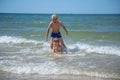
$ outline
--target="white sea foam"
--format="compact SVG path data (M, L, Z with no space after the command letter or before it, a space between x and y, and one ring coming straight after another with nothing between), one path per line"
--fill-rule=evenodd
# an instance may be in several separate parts
M76 68L77 69L70 67L63 67L56 64L55 62L51 61L47 61L43 63L28 63L26 64L15 61L10 62L8 60L5 61L0 63L1 64L0 67L1 67L0 70L1 70L13 73L20 74L43 74L47 75L48 74L61 75L61 74L80 75L92 76L104 78L115 78L120 79L120 75L115 73L111 73L99 72L90 71L78 69ZM10 66L3 66L6 64L6 63ZM8 63L9 62L9 65Z
M83 43L79 43L81 42L74 44L71 46L72 45L68 46L71 51L78 51L78 54L80 52L89 53L93 53L106 54L116 55L120 56L120 47L112 46L105 46L95 45L91 45Z
M25 38L16 37L12 36L0 36L0 43L12 43L16 44L19 43L33 43L36 44L41 42L33 40L28 40Z
M67 45L68 49L68 53L71 54L75 53L74 54L74 55L72 56L77 55L81 54L81 56L84 52L85 55L88 54L96 53L101 54L107 54L120 56L120 47L112 46L97 45L92 45L85 43L78 42L74 44L71 44ZM0 43L4 43L2 44L7 43L14 43L12 44L27 43L37 44L41 43L42 44L40 50L38 50L38 48L30 50L32 49L28 46L29 47L25 48L20 50L19 52L23 52L27 53L35 51L33 52L36 53L34 52L43 53L49 52L51 51L50 47L50 43L48 42L43 41L31 40L25 38L10 36L0 36ZM38 44L37 47L40 47Z

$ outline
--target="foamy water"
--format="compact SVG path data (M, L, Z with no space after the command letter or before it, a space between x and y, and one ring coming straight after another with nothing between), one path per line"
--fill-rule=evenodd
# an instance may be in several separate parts
M97 45L99 46L87 44L86 43L76 42L77 43L67 45L69 52L70 53L75 52L73 53L78 53L78 54L82 52L82 51L86 53L86 54L89 53L104 54L110 54L120 56L120 47L112 46L101 46ZM30 44L37 45L41 44L42 47L43 45L43 49L46 50L51 50L49 49L48 49L50 44L48 43L50 42L40 41L32 40L28 40L24 38L11 36L0 36L0 43L3 44L18 44L22 46L21 44ZM24 51L29 51L27 49Z
M65 74L72 75L79 75L92 76L106 78L117 78L119 79L120 74L117 70L117 68L118 70L120 65L116 65L112 67L108 67L111 65L112 66L114 61L117 60L116 63L117 64L119 63L120 49L119 47L111 46L96 46L85 43L79 42L75 42L77 43L67 45L68 51L68 53L66 54L53 54L50 49L49 46L50 45L49 42L33 40L20 37L10 36L0 36L0 55L1 53L0 60L0 70L18 74L42 74L47 75L45 74L58 75ZM114 56L112 57L108 58L110 57L108 56Z
M21 75L21 76L25 74L31 76L32 74L40 76L41 75L64 75L83 76L112 79L120 79L120 36L119 38L120 32L120 15L83 15L75 14L77 15L71 14L59 14L58 16L60 20L64 23L68 31L68 36L65 36L65 33L61 27L61 33L67 47L68 53L61 54L57 53L53 54L50 48L50 43L49 41L45 42L45 36L46 30L51 18L49 17L52 15L46 14L28 14L30 15L24 14L0 14L0 73L8 74L10 77L9 73L13 73L16 77L16 75ZM49 34L49 38L50 40L50 36Z

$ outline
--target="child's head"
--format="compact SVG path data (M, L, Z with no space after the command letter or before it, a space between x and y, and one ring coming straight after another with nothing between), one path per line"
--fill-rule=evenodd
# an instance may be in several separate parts
M54 19L52 18L57 18L57 15L56 14L52 14L51 18Z
M56 22L57 20L58 19L56 14L52 14L52 16L51 17L53 22Z
M59 39L58 38L54 38L53 41L54 42L59 42Z

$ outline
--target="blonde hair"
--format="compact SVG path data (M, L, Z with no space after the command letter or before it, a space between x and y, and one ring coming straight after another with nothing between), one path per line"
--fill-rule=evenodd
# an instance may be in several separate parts
M54 38L53 40L60 40L58 38Z
M53 19L54 17L57 18L57 15L56 14L52 14L51 18Z

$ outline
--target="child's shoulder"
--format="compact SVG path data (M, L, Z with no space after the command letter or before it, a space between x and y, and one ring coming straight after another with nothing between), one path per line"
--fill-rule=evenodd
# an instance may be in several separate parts
M61 23L63 22L59 21L58 20L59 24L63 24Z
M51 26L53 23L53 21L51 21L50 24Z

